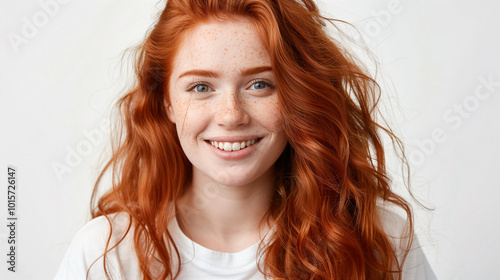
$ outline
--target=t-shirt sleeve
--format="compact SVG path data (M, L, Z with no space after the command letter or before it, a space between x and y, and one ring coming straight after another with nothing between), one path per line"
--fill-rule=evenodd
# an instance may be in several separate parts
M416 236L414 236L410 248L403 265L402 280L433 280L437 279L420 245ZM391 242L396 249L400 261L402 260L405 250L408 246L409 241L407 237L408 235L406 220L394 212L383 208L379 208L379 212L386 232L389 235Z
M106 279L106 274L104 268L104 260L103 255L109 235L110 228L108 220L103 215L92 220L88 223L76 234L67 250L54 279L59 280L72 279L70 280L83 279ZM107 253L106 262L106 267L108 275L113 279L130 279L140 279L135 277L137 273L134 263L135 251L133 245L132 230L132 226L125 239L116 247ZM121 214L119 219L115 219L116 215L111 216L113 227L113 235L110 241L108 249L117 243L125 233L128 226L128 221Z
M433 280L437 279L431 267L430 266L424 253L418 242L417 238L415 237L410 251L405 261L403 268L403 273L402 280L418 280L422 279L429 280Z

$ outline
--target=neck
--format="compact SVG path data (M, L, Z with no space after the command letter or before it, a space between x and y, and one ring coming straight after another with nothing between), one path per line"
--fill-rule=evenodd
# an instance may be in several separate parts
M259 223L270 207L274 188L273 167L254 181L244 185L232 186L224 185L214 182L194 167L192 183L179 201L178 206L179 212L177 213L179 225L182 231L195 242L209 249L224 252L237 252L249 247L260 240L270 227L266 222L260 229Z

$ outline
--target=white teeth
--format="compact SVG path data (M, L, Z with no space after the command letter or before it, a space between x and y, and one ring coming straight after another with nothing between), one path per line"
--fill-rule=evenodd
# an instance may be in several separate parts
M258 139L254 139L252 140L245 141L239 142L223 142L213 141L209 141L211 145L219 149L226 151L237 151L249 146L255 144Z
M235 151L240 150L240 143L238 142L236 142L232 144L232 150Z

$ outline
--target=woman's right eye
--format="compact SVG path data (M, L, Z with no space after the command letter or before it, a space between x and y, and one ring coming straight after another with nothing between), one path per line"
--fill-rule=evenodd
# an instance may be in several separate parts
M197 85L195 88L197 92L208 92L210 88L206 85L202 84L203 85Z
M195 84L189 87L188 90L188 91L192 91L193 90L198 93L205 93L211 91L211 88L207 85L203 83L195 83Z

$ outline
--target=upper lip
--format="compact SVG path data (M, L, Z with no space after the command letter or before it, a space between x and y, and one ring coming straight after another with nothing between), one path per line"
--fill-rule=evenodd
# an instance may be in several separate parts
M206 140L212 141L223 142L239 142L251 140L259 138L262 138L258 136L222 136L220 137L215 137L207 138Z

